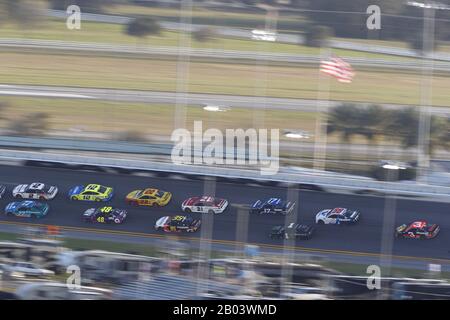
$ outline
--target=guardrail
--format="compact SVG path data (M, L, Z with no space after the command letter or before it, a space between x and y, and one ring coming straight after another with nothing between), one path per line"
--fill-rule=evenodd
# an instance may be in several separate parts
M386 182L367 180L331 175L325 173L321 174L292 172L292 173L283 172L270 176L261 176L258 171L218 167L187 165L177 165L169 163L162 163L140 160L132 160L102 157L92 157L73 155L42 153L26 151L15 151L3 150L0 155L0 159L7 160L13 160L42 162L78 166L91 166L98 167L117 168L122 172L126 171L131 172L135 171L158 172L178 174L190 176L208 176L236 180L246 180L286 184L319 186L324 190L330 192L338 192L344 190L354 192L359 192L365 190L375 191L385 194L425 197L436 197L450 199L450 187L434 186L416 183Z

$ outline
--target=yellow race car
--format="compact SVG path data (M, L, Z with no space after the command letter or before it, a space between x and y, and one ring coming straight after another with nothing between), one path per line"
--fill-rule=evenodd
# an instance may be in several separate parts
M172 195L171 193L153 188L149 188L142 190L135 190L129 193L126 197L126 203L131 205L140 206L165 206L170 202Z
M114 194L114 191L112 187L108 187L97 184L90 184L86 186L80 185L76 186L69 190L68 197L72 200L97 201L110 201Z

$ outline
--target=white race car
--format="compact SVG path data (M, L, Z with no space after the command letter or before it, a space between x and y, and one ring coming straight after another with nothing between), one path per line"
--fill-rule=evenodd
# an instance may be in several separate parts
M345 208L336 208L332 209L328 209L322 210L316 214L316 224L352 224L356 223L359 219L360 215L359 211Z
M18 198L30 199L49 200L53 199L58 193L58 188L55 186L48 186L42 183L34 183L28 184L22 184L15 187L12 192L13 197Z
M192 197L186 200L182 204L182 210L187 213L195 212L200 213L222 213L226 209L228 205L228 201L224 199L217 198L210 196L203 196L201 197Z

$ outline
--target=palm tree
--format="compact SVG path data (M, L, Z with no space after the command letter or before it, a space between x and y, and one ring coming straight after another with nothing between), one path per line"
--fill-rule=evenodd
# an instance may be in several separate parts
M342 160L342 144L349 145L353 136L359 134L360 130L359 119L361 118L360 114L361 110L355 104L345 103L332 109L329 113L328 117L327 130L327 135L336 134L340 135L341 143L339 154L339 159Z
M361 112L360 113L360 134L366 138L368 142L368 146L375 144L377 145L377 158L379 158L380 154L379 139L383 136L384 132L382 128L383 124L386 119L387 113L385 109L378 105L370 105Z
M393 110L389 111L387 119L384 126L385 134L387 136L391 139L398 141L403 148L406 149L417 146L418 142L418 136L419 114L415 108L409 108L403 109Z
M396 110L390 112L389 121L385 124L386 134L392 138L398 140L404 149L418 146L419 128L419 112L413 108L407 108L409 109ZM430 122L430 131L427 154L432 157L438 148L446 149L450 149L450 120L447 118L432 116Z
M434 156L436 150L439 148L447 150L450 148L450 119L441 117L432 116L431 120L430 131L430 138L428 148L428 153L430 157Z

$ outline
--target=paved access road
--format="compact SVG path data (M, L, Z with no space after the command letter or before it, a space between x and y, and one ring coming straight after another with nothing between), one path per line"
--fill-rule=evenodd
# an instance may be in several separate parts
M0 166L0 183L8 185L8 192L0 202L2 209L9 202L13 200L10 194L12 187L17 184L37 181L58 185L60 192L56 199L50 202L50 213L44 218L37 220L0 215L0 222L28 222L64 226L93 228L107 232L111 230L150 234L160 233L153 230L154 222L161 216L181 213L180 206L181 202L188 197L203 194L204 183L199 181L178 180L171 177L163 178L123 175L93 172L82 172L60 169L11 166ZM318 226L316 236L310 241L296 241L296 247L324 250L331 250L330 254L342 251L349 251L357 253L380 253L383 216L385 199L376 197L341 195L307 191L300 191L298 195L299 214L298 219L305 223L313 224L315 213L320 209L338 206L356 208L362 212L362 219L357 226ZM76 184L98 183L115 187L115 196L109 204L118 207L127 207L124 201L125 195L135 188L156 187L173 192L173 199L166 208L140 208L128 207L129 213L127 221L122 225L91 225L82 221L81 215L86 208L103 205L103 203L73 202L67 198L67 191ZM450 223L448 204L409 200L397 200L395 225L423 218L441 225L441 233L436 239L425 241L394 239L393 253L397 256L405 256L441 259L449 259ZM233 204L247 204L259 198L277 196L286 198L287 188L263 187L226 183L217 183L216 188L216 195L227 199ZM269 245L283 245L283 240L269 240L268 234L272 226L284 223L284 216L255 215L249 217L248 242ZM236 240L237 210L231 206L225 213L213 216L213 239L226 242ZM181 235L184 237L199 237L200 233ZM199 214L192 214L201 217L205 222L206 217Z
M324 111L328 108L340 105L343 101L332 101L305 99L283 98L256 96L192 93L133 90L115 89L106 89L71 87L48 86L16 85L0 84L0 96L17 96L49 98L86 99L109 101L138 102L152 103L175 104L180 97L188 105L197 105L201 106L209 104L230 107L265 109L276 110L290 110L308 112ZM450 108L435 106L430 111L430 113L448 115L450 112ZM390 109L410 107L412 105L390 104L382 104L383 107Z

